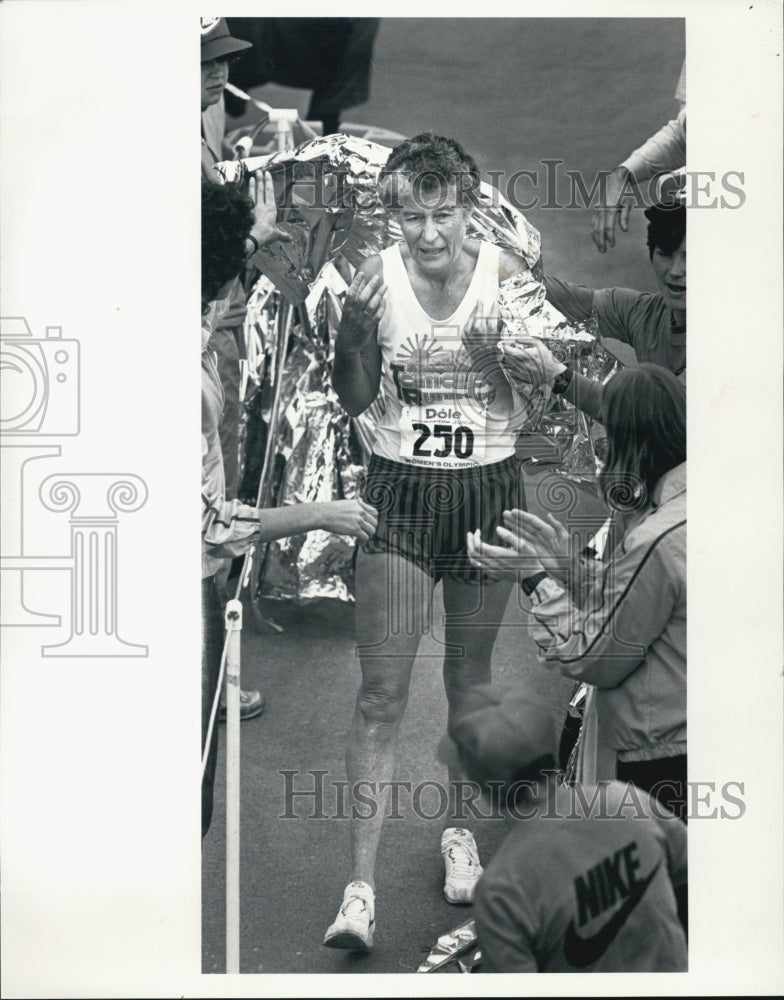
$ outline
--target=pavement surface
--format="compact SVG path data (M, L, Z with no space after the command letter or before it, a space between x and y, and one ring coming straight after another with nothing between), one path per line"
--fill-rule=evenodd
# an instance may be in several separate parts
M326 600L305 607L268 603L264 610L285 629L280 633L260 631L251 609L247 607L242 642L242 687L262 689L267 702L264 715L241 726L241 971L249 973L414 972L438 936L470 918L472 909L448 905L442 894L443 868L439 853L440 803L434 786L422 790L415 812L411 794L400 794L400 818L386 820L378 858L376 950L363 958L321 947L321 940L336 912L349 876L349 831L341 803L341 781L345 781L344 748L359 679L353 634L353 606ZM673 94L684 53L683 24L678 20L597 19L384 19L377 37L370 102L343 115L345 120L366 122L410 135L427 128L460 139L485 170L538 170L544 179L543 159L560 159L590 180L598 170L610 168L676 112ZM535 207L526 216L543 232L545 270L593 286L654 287L644 244L644 221L638 211L613 252L601 256L590 241L589 211ZM436 599L433 635L423 640L413 674L409 704L400 731L396 779L416 788L426 782L445 782L446 771L435 755L446 720L439 643L442 607ZM538 664L513 593L493 654L494 679L522 684L552 711L554 729L559 729L573 684ZM203 846L203 972L225 972L225 726L222 727L213 824ZM308 94L270 85L253 92L274 105L307 107ZM502 836L502 823L487 819L476 826L480 855L488 861ZM543 473L530 479L529 509L541 509ZM601 514L598 502L582 493L577 513ZM320 784L322 795L287 796L287 790L313 792Z

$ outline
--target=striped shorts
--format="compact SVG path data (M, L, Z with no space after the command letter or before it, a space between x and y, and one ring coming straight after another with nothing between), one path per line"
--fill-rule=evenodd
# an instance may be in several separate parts
M520 462L513 456L489 465L447 470L418 467L392 461L374 454L369 463L363 498L377 509L379 516L375 536L361 546L364 553L394 552L415 563L436 582L445 575L461 582L479 584L486 576L469 563L466 546L466 533L481 527L483 540L496 541L495 531L501 520L503 510L516 508L526 509L522 468Z

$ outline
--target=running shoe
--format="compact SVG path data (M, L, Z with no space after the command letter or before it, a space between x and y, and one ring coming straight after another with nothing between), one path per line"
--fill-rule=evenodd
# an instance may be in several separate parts
M445 863L446 875L444 887L444 894L448 902L455 904L472 904L476 886L483 873L483 869L480 863L475 839L470 831L462 828L449 828L443 832L441 840L441 852Z
M251 691L247 691L240 689L240 721L245 721L256 717L262 713L265 703L265 697L257 690ZM219 720L225 723L227 715L227 706L225 701L222 696L219 706Z
M323 943L325 946L365 953L370 952L373 946L374 916L374 891L367 883L360 881L353 881L346 887L342 903L335 920L326 932Z

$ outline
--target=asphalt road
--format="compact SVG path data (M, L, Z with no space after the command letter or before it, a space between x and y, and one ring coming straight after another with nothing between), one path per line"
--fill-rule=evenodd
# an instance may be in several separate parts
M285 629L281 634L258 634L247 613L242 645L243 687L263 689L268 703L262 717L242 725L241 972L413 972L437 937L470 917L470 908L451 907L442 897L441 820L415 816L409 795L401 795L401 819L387 820L378 859L376 949L362 958L321 947L322 936L335 913L348 877L349 829L341 814L338 782L345 780L343 753L359 677L353 637L353 608L333 600L309 606L275 605L270 612ZM675 112L673 93L684 52L682 21L563 19L499 20L384 19L376 42L371 100L343 117L411 134L427 128L459 138L486 170L538 170L544 178L543 159L558 159L590 180L598 170L612 166ZM526 214L543 233L545 270L593 286L654 287L644 246L644 221L638 212L616 250L603 256L592 248L588 211L536 207ZM441 607L436 604L434 635L423 641L413 677L409 704L400 732L397 780L418 784L446 779L434 750L446 724L438 642ZM223 726L214 819L203 847L203 972L225 971L225 799ZM554 728L560 723L573 684L549 673L537 662L513 596L494 650L494 677L523 684L552 710ZM272 104L306 106L307 95L269 86L254 92ZM483 858L489 858L502 833L499 821L481 823L477 836ZM314 788L313 771L324 772L321 810L311 795L286 803L286 781L299 791ZM438 800L423 794L419 812L438 813ZM528 505L537 509L536 481L532 479ZM581 512L599 509L588 497L581 499Z

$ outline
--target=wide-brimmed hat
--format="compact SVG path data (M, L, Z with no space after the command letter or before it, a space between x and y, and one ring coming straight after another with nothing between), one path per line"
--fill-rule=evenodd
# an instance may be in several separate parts
M512 782L534 762L548 756L556 758L557 748L554 717L549 711L532 701L530 695L508 688L488 684L473 686L466 694L462 710L449 727L449 735L456 745L465 773L474 780Z
M244 51L252 47L252 43L234 37L230 34L225 18L201 17L201 63Z

